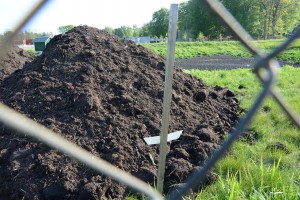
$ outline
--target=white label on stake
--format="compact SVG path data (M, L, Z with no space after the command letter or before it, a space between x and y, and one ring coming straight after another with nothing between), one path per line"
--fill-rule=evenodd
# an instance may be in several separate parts
M152 137L148 137L144 138L145 142L149 145L155 144L159 144L160 142L160 136L154 136ZM181 135L183 131L184 130L180 130L180 131L173 132L168 134L167 140L168 142L174 140L178 139Z

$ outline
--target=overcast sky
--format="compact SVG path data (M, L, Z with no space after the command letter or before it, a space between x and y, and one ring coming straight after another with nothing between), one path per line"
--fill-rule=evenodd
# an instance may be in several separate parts
M153 13L163 7L169 9L172 3L180 3L188 0L86 0L82 1L78 0L50 0L48 4L43 9L24 29L35 32L52 32L56 35L58 33L57 28L64 25L87 25L99 28L101 29L107 26L114 28L117 28L123 25L130 26L136 25L140 27L145 23L149 22L152 18ZM0 0L0 33L13 29L14 27L22 17L26 15L32 6L36 4L39 0Z

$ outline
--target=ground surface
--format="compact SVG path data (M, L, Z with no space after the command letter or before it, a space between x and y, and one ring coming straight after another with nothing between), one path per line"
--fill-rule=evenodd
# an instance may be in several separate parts
M81 26L63 35L55 36L51 41L42 55L35 60L9 76L0 83L0 101L23 113L96 155L108 161L117 167L130 173L153 185L157 175L158 145L149 146L143 141L144 137L160 135L164 73L164 59L141 46L136 46L133 42L121 40L114 36L91 27ZM58 152L47 147L35 140L17 135L0 124L0 199L97 199L123 199L126 194L131 193L130 189L113 181L109 178L95 172L71 159L62 153ZM176 67L174 77L171 112L170 131L183 130L183 134L180 139L172 142L169 146L166 169L165 191L184 180L190 172L199 168L219 145L225 134L238 120L239 104L233 93L226 88L216 87L212 88L205 85L202 81L184 73ZM207 175L207 183L214 181L216 177L212 172ZM154 164L150 158L150 154L154 159Z
M175 64L176 65L183 69L190 69L211 70L226 69L228 70L232 69L245 68L251 68L253 64L254 60L254 58L237 57L231 56L200 56L202 57L198 57L186 59L176 59ZM294 65L288 62L284 61L279 61L280 66L281 65L292 65L296 67L300 67L299 63Z

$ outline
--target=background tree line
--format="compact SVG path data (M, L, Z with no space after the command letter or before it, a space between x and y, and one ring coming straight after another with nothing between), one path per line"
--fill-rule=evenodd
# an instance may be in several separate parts
M258 39L267 39L281 37L291 32L296 25L300 23L300 0L220 0L231 13L252 36ZM178 39L186 41L191 40L218 39L235 37L230 32L228 28L220 23L220 20L213 15L209 10L203 0L190 0L180 4L179 8L178 27ZM122 26L115 29L108 27L105 28L106 31L113 33L121 37L127 37L150 36L160 38L164 38L167 36L168 26L169 10L165 8L161 8L161 9L153 13L152 20L139 28L135 26L134 27Z
M22 40L29 39L33 39L38 36L45 35L53 35L53 33L40 32L40 33L30 31L24 30L26 31L19 32L17 35L16 40ZM10 34L12 33L11 31L7 31L2 34L0 34L0 41L2 40Z
M254 38L261 39L267 39L281 37L293 31L295 26L300 24L300 0L220 0L231 13L240 23ZM196 40L234 38L228 28L220 23L220 20L213 15L209 10L203 0L190 0L180 4L179 8L178 27L178 39L183 41ZM165 8L161 8L161 9L153 13L151 22L146 23L140 28L136 26L131 27L127 26L122 26L118 28L105 27L105 30L114 34L122 38L127 37L134 37L151 36L155 38L167 38L169 15L169 9ZM18 34L18 39L31 39L41 35L50 34L48 33L35 33L27 31ZM66 25L58 28L59 33L63 33L75 27L72 25ZM0 40L8 33L7 32L0 36Z
M292 31L295 26L300 22L300 0L220 0L223 4L240 23L253 37L260 39L265 39L281 37ZM202 0L189 0L188 2L180 4L178 29L190 35L194 39L200 39L204 36L205 37L214 39L221 37L233 37L227 27L222 25L219 20L212 14Z

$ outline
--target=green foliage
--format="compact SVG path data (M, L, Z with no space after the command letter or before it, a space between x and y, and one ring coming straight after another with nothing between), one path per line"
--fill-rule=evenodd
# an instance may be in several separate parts
M186 41L188 41L188 36L187 32L184 32L183 36L183 40Z
M19 40L29 39L33 39L37 37L37 36L46 35L50 35L53 33L48 33L42 32L44 33L38 33L32 32L25 30L26 31L19 32L16 37L16 41L17 40L21 41ZM10 34L12 33L11 31L7 31L2 34L2 36L0 33L0 41L2 40Z
M180 3L179 7L178 18L178 36L180 40L187 41L188 38L187 38L191 31L191 15L189 14L190 10L189 12L188 2L182 2L184 3ZM182 31L184 34L180 34ZM186 37L185 37L184 33L185 35L186 33Z
M127 37L132 37L133 35L133 29L131 27L127 26L122 26L118 28L117 27L114 31L114 34L120 37L120 38Z
M169 19L169 10L165 8L161 8L161 9L153 13L152 19L149 25L149 29L151 33L152 36L155 36L159 38L161 37L165 38L167 36Z
M202 42L206 40L204 39L206 39L204 34L201 32L200 31L197 37L197 40Z
M106 27L103 29L107 32L112 33L114 32L114 29L111 27Z
M283 35L293 30L300 16L300 0L263 0L265 1L257 0L220 0L223 4L244 28L254 37L267 39L270 34L273 38L279 35ZM204 1L194 0L190 0L187 2L180 4L179 11L178 27L180 31L190 31L196 39L200 31L208 37L212 39L217 39L221 33L224 36L231 36L231 33L227 27L222 24L218 18L210 12Z
M223 36L220 32L218 39L220 40L218 41L223 41Z
M141 27L139 36L150 36L151 35L150 30L150 23L147 23L145 24Z
M295 41L288 47L288 48L277 56L278 59L291 62L292 63L300 63L300 56L299 52L300 48L300 41L299 39ZM261 48L265 50L265 52L270 52L277 47L282 44L285 40L267 40L263 41L258 41L256 44Z
M27 49L29 50L24 50L27 52L31 54L36 57L36 56L40 55L33 49Z
M141 28L139 28L135 25L132 27L126 26L122 26L118 28L114 29L110 27L105 27L104 30L110 33L113 33L121 38L126 37L138 37L140 36Z
M178 29L181 30L189 30L187 29L191 26L189 16L190 18L188 7L188 2L182 2L184 3L180 3L179 7L178 16Z
M224 5L237 20L244 28L247 31L252 35L256 37L258 36L258 32L257 32L260 27L260 20L259 15L260 17L260 12L259 5L257 0L242 0L238 2L235 0L221 0Z
M140 31L141 29L136 26L138 25L134 25L132 31L133 29L133 37L139 37L140 35Z
M263 31L263 38L266 39L270 37L274 38L278 35L282 35L282 34L290 32L296 24L299 18L300 14L299 15L300 7L300 1L296 0L267 0L263 1L258 1L259 3L258 4L261 12L259 13L260 19L260 27Z
M219 34L228 35L229 35L228 28L222 24L219 18L218 18L210 12L210 10L207 6L204 1L194 0L189 0L191 1L186 2L188 3L181 8L187 11L183 12L181 12L189 16L187 16L181 15L179 21L182 21L180 28L183 24L185 26L184 30L190 30L190 31L194 38L198 38L197 37L200 31L201 32L210 38L218 38Z
M300 179L299 163L300 147L299 131L286 116L276 102L271 98L267 98L255 116L249 128L258 134L254 144L244 140L240 140L236 142L226 156L214 167L214 171L220 176L217 182L200 191L196 199L282 199L299 199L300 189L299 185ZM192 70L185 72L196 76L211 86L219 85L223 87L227 87L235 92L242 106L247 111L253 103L257 95L262 88L259 81L250 69L239 69L237 70L218 70L214 71ZM280 71L275 87L279 90L286 102L290 104L292 110L300 116L300 99L297 97L300 92L300 68L285 66ZM288 148L289 152L278 149L267 149L268 145L276 143L281 142ZM241 90L240 84L244 86Z
M58 29L59 33L63 34L70 30L71 30L76 26L72 25L66 25L64 26L60 26Z

